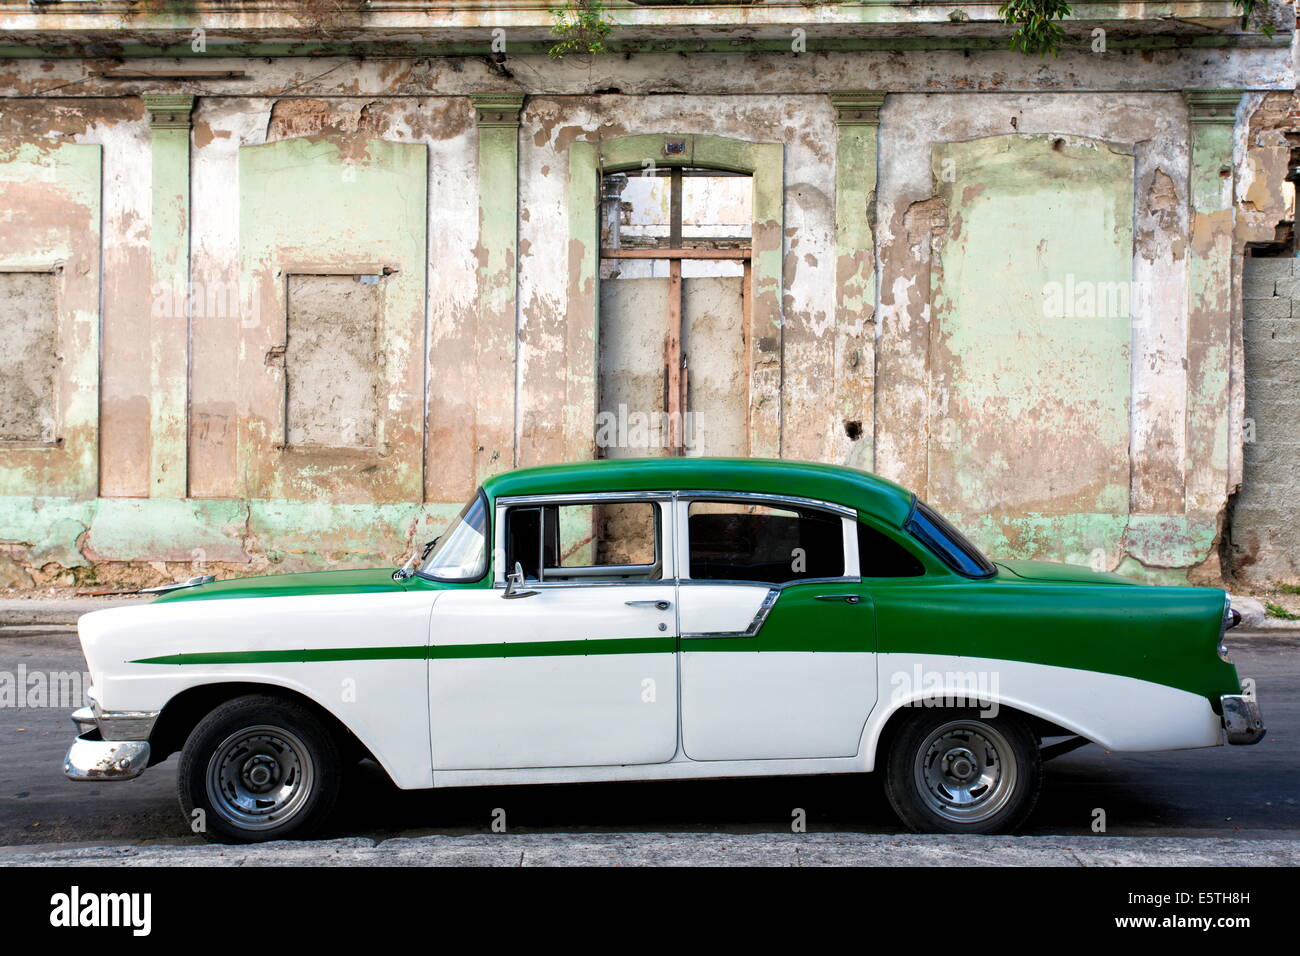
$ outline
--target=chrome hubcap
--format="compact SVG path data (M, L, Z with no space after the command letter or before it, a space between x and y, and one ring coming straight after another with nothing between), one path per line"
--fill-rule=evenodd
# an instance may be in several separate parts
M987 819L1005 807L1015 790L1017 777L1015 760L1010 746L1005 737L991 726L977 721L954 721L937 728L918 749L914 767L914 777L918 792L929 808L944 819L961 823L976 823Z
M213 808L228 821L246 829L264 829L282 824L300 811L312 791L314 780L314 764L305 744L294 734L284 729L270 726L257 726L241 730L230 736L217 747L208 765L207 790Z

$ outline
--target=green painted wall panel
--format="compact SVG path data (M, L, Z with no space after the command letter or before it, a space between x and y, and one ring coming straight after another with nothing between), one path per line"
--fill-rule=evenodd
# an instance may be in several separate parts
M1133 236L1134 156L1102 142L1071 137L1010 135L936 146L932 155L936 192L946 205L946 226L935 240L932 277L931 401L929 495L942 511L1017 515L1126 514L1129 494L1130 307Z

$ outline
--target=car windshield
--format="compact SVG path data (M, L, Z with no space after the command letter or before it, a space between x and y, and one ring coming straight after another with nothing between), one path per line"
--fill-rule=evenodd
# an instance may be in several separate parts
M420 575L442 581L470 581L480 579L486 570L486 558L487 502L480 490L464 507L443 533L437 538L419 570Z
M912 513L905 525L906 530L925 545L951 568L959 573L969 577L989 577L996 573L996 568L978 549L944 518L918 498L914 504Z

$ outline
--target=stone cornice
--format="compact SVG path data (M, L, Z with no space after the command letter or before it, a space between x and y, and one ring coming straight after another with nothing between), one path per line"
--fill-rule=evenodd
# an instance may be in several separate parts
M1194 124L1217 124L1234 125L1236 117L1236 109L1241 99L1242 90L1211 90L1189 90L1184 93L1188 103L1190 122Z
M837 126L871 125L879 125L879 112L886 94L882 91L833 91L828 94L835 111L835 122Z
M519 127L524 94L479 93L469 95L476 115L476 125L481 128L508 127Z
M191 125L191 115L194 99L194 95L182 94L142 94L142 99L149 115L151 129L189 129Z

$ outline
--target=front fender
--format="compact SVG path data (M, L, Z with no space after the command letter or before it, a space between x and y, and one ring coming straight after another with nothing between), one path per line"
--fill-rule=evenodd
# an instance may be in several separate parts
M229 683L265 684L302 695L336 718L363 742L400 788L432 786L428 706L428 664L429 616L439 591L425 591L291 596L164 603L109 609L84 616L79 623L82 642L101 706L106 710L159 711L180 693L198 687Z

